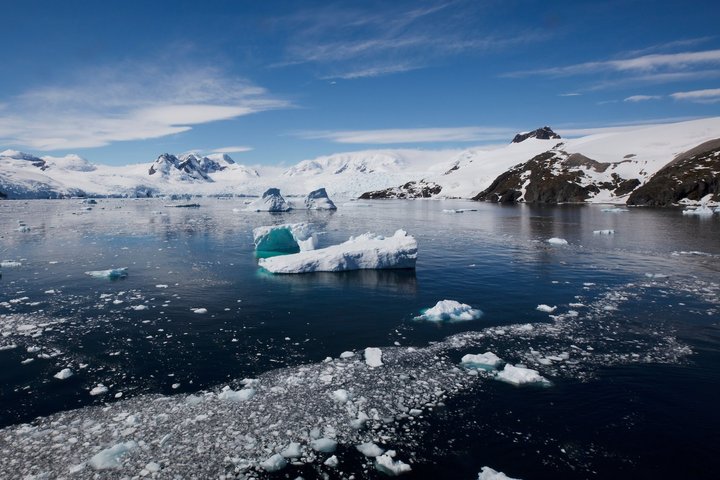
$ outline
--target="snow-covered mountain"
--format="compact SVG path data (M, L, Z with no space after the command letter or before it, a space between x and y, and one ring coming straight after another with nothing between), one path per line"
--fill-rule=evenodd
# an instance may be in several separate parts
M0 151L0 198L41 198L83 195L94 196L151 196L177 194L206 195L258 195L272 187L280 188L284 195L303 195L324 187L332 198L356 198L364 194L367 198L448 197L473 198L495 201L559 202L579 201L625 203L636 190L632 204L666 204L708 195L718 198L716 151L713 142L698 150L700 145L720 138L720 117L678 123L619 129L572 139L562 139L548 127L521 134L505 145L454 150L383 149L341 153L302 161L283 171L273 167L258 171L239 164L225 154L202 155L191 153L180 155L162 154L153 163L114 167L91 163L75 154L62 157L41 157L12 150ZM659 186L674 182L685 185L666 200L657 200ZM666 180L663 184L655 174L661 171Z

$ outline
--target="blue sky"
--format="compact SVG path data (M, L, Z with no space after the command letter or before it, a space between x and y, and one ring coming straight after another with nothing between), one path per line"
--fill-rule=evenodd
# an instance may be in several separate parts
M63 1L4 0L2 6L3 40L0 44L0 149L11 148L52 156L75 152L96 163L119 164L150 162L161 152L226 151L239 162L249 164L289 164L323 154L372 148L457 148L508 141L516 131L547 125L571 135L607 126L661 122L720 115L720 5L715 1L548 1L496 0L315 2L311 1Z

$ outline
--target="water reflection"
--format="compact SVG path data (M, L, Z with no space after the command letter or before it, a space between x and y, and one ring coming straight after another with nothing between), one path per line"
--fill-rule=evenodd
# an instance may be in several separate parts
M293 274L283 275L272 274L260 269L257 275L264 280L286 285L297 291L313 291L320 287L336 289L349 290L359 287L364 289L379 290L402 294L413 295L417 292L417 277L414 269L361 270L338 272L321 272L292 275Z

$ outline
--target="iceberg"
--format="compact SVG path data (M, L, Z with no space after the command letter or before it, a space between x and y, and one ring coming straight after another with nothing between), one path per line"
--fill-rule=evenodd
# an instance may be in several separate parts
M307 209L312 210L336 210L337 208L330 198L328 196L325 188L320 188L309 193L305 200L305 205Z
M566 245L568 244L567 240L566 240L562 238L554 237L547 240L548 243L556 245Z
M461 364L467 368L489 370L494 369L503 362L499 357L492 352L488 351L483 354L467 354L462 357Z
M512 478L503 473L486 466L483 466L481 471L478 475L478 480L520 480L518 479Z
M390 476L397 476L411 471L411 466L399 460L396 461L392 458L395 454L394 450L377 457L375 466L378 471Z
M541 304L536 307L537 312L538 311L539 311L547 313L553 313L557 308L557 306L550 306L545 304Z
M705 205L702 205L696 208L687 208L681 212L684 215L708 216L712 216L715 212L713 209Z
M275 188L270 188L263 193L262 197L250 203L245 210L259 212L263 211L268 212L285 212L291 210L290 206L282 196L279 189Z
M279 454L275 454L270 457L264 461L259 464L261 468L267 472L276 472L281 470L287 466L287 462L283 456Z
M61 380L64 380L73 376L73 371L69 368L65 368L60 371L54 375L54 378Z
M549 381L540 375L538 371L532 369L510 365L511 364L506 364L503 370L496 374L496 379L508 383L515 385L532 384L543 384L548 385Z
M415 317L415 320L423 320L437 322L449 321L451 322L477 320L484 314L481 310L473 308L469 305L458 302L454 300L440 300L434 307L427 309L419 316Z
M296 223L292 224L287 224L268 226L263 226L253 229L253 237L255 246L255 250L258 256L270 256L274 254L290 254L305 251L314 250L317 246L317 237L311 225L306 223Z
M332 272L367 269L401 269L405 268L414 269L417 257L417 241L403 230L399 230L391 237L386 237L369 233L356 237L352 237L344 243L320 249L300 252L293 254L260 259L259 266L270 272L278 274L291 274L315 272Z
M123 267L121 268L116 268L104 270L92 271L84 272L88 275L94 278L105 278L113 280L122 278L126 278L128 275L128 267Z

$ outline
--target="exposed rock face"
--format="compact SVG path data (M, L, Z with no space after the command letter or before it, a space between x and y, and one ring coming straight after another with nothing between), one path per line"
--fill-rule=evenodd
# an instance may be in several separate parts
M152 164L149 170L149 175L153 175L156 173L166 176L174 174L179 176L182 179L187 179L210 180L207 175L208 171L207 167L213 168L215 162L199 157L193 154L183 155L179 158L172 154L164 153ZM208 162L204 162L203 160L208 160Z
M522 164L516 166L498 176L488 188L474 197L473 200L507 203L512 202L541 203L548 204L584 202L604 190L616 198L626 195L640 184L639 180L622 178L619 174L611 171L618 164L597 162L580 154L569 154L559 148L562 144L556 148L543 153Z
M431 182L422 181L412 181L398 187L394 187L382 190L363 193L359 198L362 199L395 199L418 198L429 198L440 193L442 189L441 185Z
M555 139L560 139L561 137L557 134L549 127L545 126L546 127L539 128L530 132L520 133L513 138L512 143L519 143L530 138L534 138L542 140Z
M654 206L669 206L685 199L694 201L698 201L711 194L710 200L720 201L720 139L715 139L704 143L680 155L656 173L647 183L636 190L630 196L627 203L631 205Z

